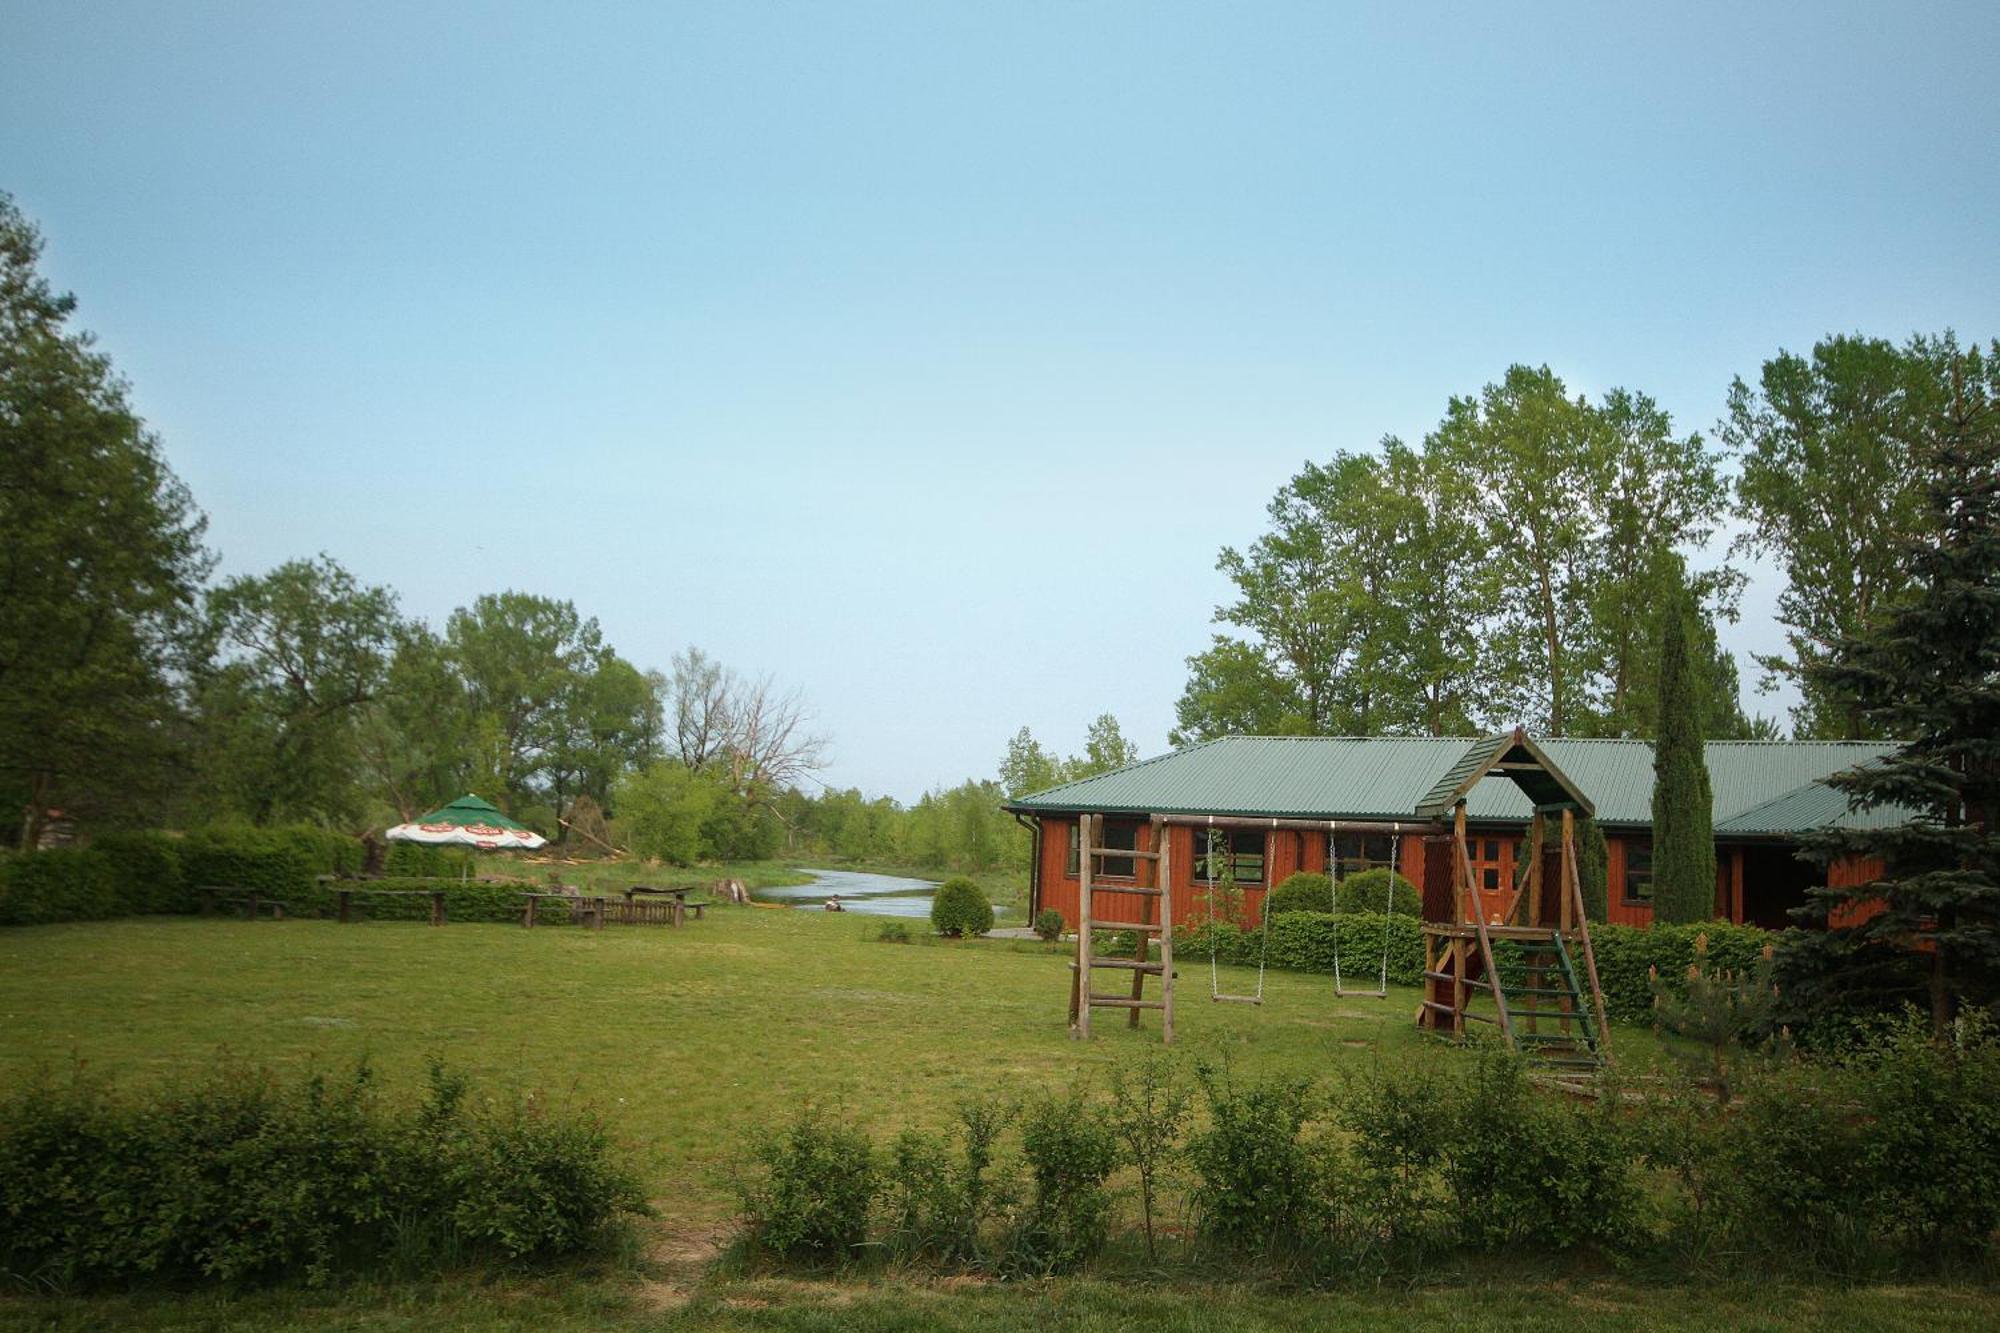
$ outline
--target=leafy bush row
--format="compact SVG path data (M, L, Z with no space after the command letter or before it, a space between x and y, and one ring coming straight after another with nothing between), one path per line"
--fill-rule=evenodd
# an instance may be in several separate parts
M1077 1269L1112 1237L1114 1172L1128 1167L1151 1250L1156 1189L1180 1205L1197 1255L1253 1263L1253 1270L1323 1281L1415 1274L1458 1255L1550 1256L1582 1251L1673 1276L1804 1273L1873 1278L1992 1261L2000 1211L2000 1046L1988 1025L1968 1024L1944 1047L1915 1016L1834 1062L1762 1061L1742 1073L1734 1101L1693 1085L1618 1091L1589 1103L1537 1085L1522 1061L1492 1046L1461 1056L1438 1049L1372 1067L1327 1088L1304 1078L1241 1079L1224 1068L1154 1056L1115 1077L1110 1096L1040 1094L1022 1110L968 1102L953 1134L903 1131L884 1153L853 1120L810 1111L759 1150L762 1173L745 1191L745 1224L753 1248L780 1262L852 1262L877 1252L908 1262L1004 1274ZM1019 1125L1015 1155L1001 1141L1009 1125Z
M286 901L293 916L337 916L340 891L351 891L350 909L353 920L380 921L428 921L431 909L430 893L443 892L446 918L450 922L520 922L524 905L522 893L539 887L527 881L496 883L466 881L456 878L388 877L358 882L315 882ZM561 905L545 900L540 905L537 921L559 925L568 919Z
M1637 927L1597 923L1590 932L1607 1011L1616 1020L1644 1022L1652 1015L1653 993L1648 974L1654 970L1671 986L1684 976L1696 957L1696 940L1706 935L1709 965L1736 972L1752 969L1764 948L1782 935L1752 926L1712 922L1693 925ZM1387 934L1389 982L1399 985L1419 985L1423 968L1423 941L1420 923L1412 916L1288 911L1273 914L1270 925L1267 962L1272 967L1331 974L1336 942L1344 975L1377 975ZM1176 952L1206 958L1212 946L1219 961L1254 967L1265 944L1261 928L1204 922L1176 932ZM1504 967L1510 947L1503 942L1497 949Z
M599 1242L623 1215L647 1211L637 1182L614 1158L605 1130L592 1118L553 1114L532 1099L473 1104L463 1080L434 1066L425 1096L415 1108L386 1103L365 1063L345 1078L282 1083L271 1076L227 1068L198 1083L127 1097L91 1081L37 1081L0 1100L0 1271L33 1288L62 1290L146 1283L321 1281L342 1273L425 1270L456 1263L547 1259L580 1252Z
M1421 896L1411 881L1383 866L1345 876L1340 883L1337 906L1340 914L1382 913L1387 905L1390 915L1420 916ZM1302 911L1325 913L1333 911L1334 899L1330 878L1324 873L1301 871L1288 876L1273 889L1267 901L1269 910L1277 914Z

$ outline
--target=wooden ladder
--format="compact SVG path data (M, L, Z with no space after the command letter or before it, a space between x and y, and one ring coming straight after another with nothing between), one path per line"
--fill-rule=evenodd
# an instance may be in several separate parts
M1093 1008L1127 1010L1129 1027L1137 1029L1143 1009L1161 1011L1163 1043L1173 1041L1173 1001L1172 880L1167 826L1155 819L1152 824L1152 849L1147 851L1105 848L1099 845L1103 826L1102 816L1087 814L1079 816L1079 900L1076 960L1072 961L1069 1015L1072 1039L1088 1039ZM1149 903L1138 921L1099 920L1094 917L1093 890L1098 860L1107 856L1153 866L1152 884L1108 887L1105 891L1139 896ZM1134 959L1094 957L1092 933L1097 929L1135 932L1138 942ZM1100 970L1128 973L1131 977L1130 995L1097 992L1093 974ZM1160 978L1159 999L1145 999L1144 984L1148 975ZM1157 936L1158 960L1149 959L1149 946Z

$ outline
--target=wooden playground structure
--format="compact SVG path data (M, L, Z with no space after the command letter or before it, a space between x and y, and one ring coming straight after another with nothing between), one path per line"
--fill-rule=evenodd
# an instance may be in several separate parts
M1520 728L1472 743L1412 812L1430 829L1424 838L1421 927L1424 943L1422 994L1414 1020L1423 1029L1463 1036L1471 1023L1490 1026L1509 1047L1561 1072L1584 1073L1608 1064L1610 1051L1602 997L1577 866L1576 818L1594 814L1593 804ZM1143 1011L1159 1011L1163 1042L1174 1040L1175 979L1172 924L1175 919L1171 827L1308 831L1327 834L1411 835L1411 823L1154 814L1145 847L1104 846L1102 814L1083 813L1079 820L1077 851L1079 894L1076 956L1071 965L1069 1016L1072 1038L1088 1039L1093 1009L1125 1010L1128 1026L1138 1028ZM1513 783L1533 807L1525 829L1523 869L1513 884L1482 883L1467 843L1467 795L1489 776ZM1098 919L1093 908L1099 864L1109 857L1132 865L1138 873L1103 890L1145 904L1135 919ZM1129 958L1104 956L1092 936L1105 931L1133 933L1139 942ZM1098 990L1101 971L1129 975L1130 989ZM1256 996L1211 993L1214 1000L1262 1004L1262 983ZM1147 978L1158 978L1157 994L1147 996Z

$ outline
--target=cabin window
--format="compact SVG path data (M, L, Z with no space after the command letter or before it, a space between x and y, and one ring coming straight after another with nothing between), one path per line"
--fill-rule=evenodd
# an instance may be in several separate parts
M1260 885L1265 882L1266 834L1258 830L1195 828L1194 834L1193 878L1197 884L1207 884L1211 874L1219 881L1227 869L1233 873L1237 885ZM1211 844L1215 855L1210 857Z
M1650 840L1628 840L1625 844L1623 902L1627 905L1651 904L1653 892L1653 849Z
M1394 848L1392 837L1388 835L1374 835L1336 834L1334 841L1335 862L1341 879L1375 868L1393 868Z
M1127 820L1103 820L1099 827L1100 848L1128 851L1137 850L1140 822ZM1093 879L1136 879L1136 858L1104 855L1097 858L1093 871ZM1079 821L1070 824L1065 872L1066 878L1079 878L1081 825Z
M1105 820L1100 827L1101 848L1129 851L1137 849L1140 824L1136 821L1117 821ZM1093 875L1109 879L1136 879L1136 858L1105 855L1099 858Z

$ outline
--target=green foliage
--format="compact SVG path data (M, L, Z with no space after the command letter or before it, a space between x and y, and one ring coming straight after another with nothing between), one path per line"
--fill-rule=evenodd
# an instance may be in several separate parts
M1333 900L1329 876L1317 872L1299 871L1290 875L1271 890L1264 902L1264 910L1273 915L1292 912L1328 912L1331 908Z
M12 854L0 859L0 925L34 925L109 918L132 910L114 875L114 864L101 852L90 849L57 849L39 852Z
M994 927L993 907L975 881L961 877L947 880L934 893L931 909L931 921L934 930L939 934L954 938L984 935Z
M1931 413L1919 459L1925 472L1924 523L1895 545L1912 585L1904 598L1835 646L1829 660L1806 673L1813 686L1844 698L1865 726L1905 739L1894 755L1828 780L1859 811L1891 806L1910 812L1905 822L1886 828L1826 829L1808 841L1809 851L1824 863L1843 856L1874 858L1887 868L1880 882L1814 891L1806 916L1829 926L1835 909L1873 902L1866 920L1821 933L1785 962L1797 999L1815 1008L1921 1001L1941 1040L1960 1008L1990 1008L2000 1001L2000 708L2000 459L2000 343L1960 353L1949 339L1927 350L1947 362L1949 391ZM1919 989L1902 990L1915 972ZM1927 954L1913 960L1913 943Z
M618 815L618 831L629 849L641 856L684 866L696 862L707 849L706 834L723 796L714 780L677 762L662 760L621 778L613 796Z
M1285 1253L1305 1245L1319 1228L1322 1205L1321 1179L1303 1130L1316 1109L1309 1080L1280 1078L1238 1083L1227 1070L1202 1064L1195 1071L1207 1112L1206 1125L1190 1137L1185 1156L1194 1178L1190 1198L1202 1236L1226 1249L1249 1254Z
M898 1134L891 1147L883 1186L888 1248L896 1257L978 1267L988 1258L988 1226L1011 1200L1007 1180L995 1178L993 1169L999 1137L1013 1116L1012 1110L993 1101L969 1100L959 1104L956 1145L942 1136L911 1129Z
M1817 342L1808 357L1783 351L1763 364L1755 389L1738 379L1731 386L1720 438L1740 460L1735 507L1748 526L1736 546L1782 565L1788 583L1777 603L1777 618L1786 628L1787 652L1756 657L1768 680L1795 680L1803 697L1792 713L1793 732L1801 737L1852 738L1885 733L1861 716L1838 681L1813 675L1831 647L1860 632L1909 587L1908 537L1931 530L1916 442L1935 437L1940 419L1948 416L1957 346L1951 338L1914 338L1900 349L1885 339L1840 334Z
M1338 911L1342 915L1384 914L1386 905L1388 915L1415 917L1421 916L1421 896L1415 885L1399 874L1385 867L1376 867L1343 878L1338 889Z
M386 686L392 653L403 628L394 593L386 587L360 585L339 563L323 554L315 559L289 561L264 575L234 577L209 590L204 598L204 635L210 656L193 689L201 742L197 771L213 812L264 824L282 818L356 821L362 813L362 790L353 777L359 765L359 721Z
M1205 924L1176 931L1176 952L1204 958L1213 950L1219 961L1255 966L1263 947L1268 966L1331 974L1337 945L1344 973L1376 970L1380 965L1386 936L1389 952L1389 979L1392 984L1415 985L1421 980L1423 952L1421 928L1415 916L1382 917L1379 913L1333 914L1301 911L1276 914L1270 922L1267 946L1261 928L1239 928L1225 923Z
M1107 1236L1111 1202L1105 1183L1118 1163L1117 1141L1078 1088L1065 1097L1045 1096L1031 1102L1022 1116L1022 1147L1031 1189L1013 1232L1005 1261L1009 1272L1049 1274L1074 1270L1101 1248Z
M1713 802L1699 709L1705 692L1697 679L1701 668L1688 656L1687 623L1695 609L1676 596L1666 612L1661 661L1652 799L1653 897L1655 922L1675 925L1714 918L1717 880L1712 814Z
M1694 958L1676 986L1659 977L1656 967L1649 975L1654 993L1656 1027L1702 1047L1705 1072L1726 1099L1731 1058L1747 1046L1767 1042L1777 1034L1774 947L1768 942L1752 968L1739 972L1718 967L1709 958L1706 933L1696 936Z
M287 901L294 916L335 916L341 890L350 890L350 913L356 921L429 921L431 908L429 893L442 891L447 922L519 923L524 908L523 892L537 888L531 881L491 882L469 881L450 876L441 878L387 877L376 880L322 884L317 882ZM565 924L570 918L560 903L545 899L538 907L537 924ZM374 893L391 893L399 896L374 896Z
M1061 913L1054 909L1043 909L1035 914L1032 927L1037 936L1047 942L1054 943L1061 939L1066 929L1065 921Z
M913 942L913 936L907 924L903 921L891 919L881 923L876 932L875 939L883 943L908 944Z
M1155 1053L1113 1068L1107 1124L1121 1146L1125 1162L1132 1167L1139 1181L1143 1229L1149 1258L1156 1255L1154 1223L1155 1199L1163 1172L1176 1160L1192 1097L1176 1063L1164 1053Z
M157 439L133 409L125 383L87 333L71 326L76 300L54 290L38 270L43 240L9 195L0 192L0 458L5 460L5 484L0 486L0 532L5 532L7 576L0 607L0 803L11 815L5 838L31 849L52 807L88 821L110 815L131 824L165 804L176 784L177 686L196 650L186 615L213 560L202 544L205 522L191 495L166 464Z
M92 839L91 848L104 857L110 867L115 892L123 902L125 911L137 913L189 912L194 906L183 879L178 841L160 832L110 832Z
M304 901L319 874L333 872L304 838L271 830L232 825L193 830L181 845L181 862L184 881L190 891L205 887L223 887L254 891L262 897L288 901Z
M754 1156L763 1168L761 1177L746 1185L742 1202L750 1239L762 1251L780 1259L811 1262L846 1261L866 1241L871 1204L879 1188L877 1157L864 1132L831 1116L822 1108L807 1105L784 1131L764 1137L755 1145Z
M1766 948L1777 943L1778 935L1754 926L1711 922L1699 925L1638 927L1593 924L1591 934L1600 982L1609 1015L1616 1021L1647 1022L1654 1011L1656 978L1670 996L1684 995L1686 975L1698 960L1698 943L1706 942L1704 967L1742 975L1756 971Z
M80 1077L63 1084L40 1079L9 1094L0 1106L0 1269L38 1285L62 1290L137 1283L262 1282L298 1276L315 1285L340 1274L478 1261L539 1260L580 1253L598 1243L622 1215L647 1211L638 1184L613 1157L604 1129L589 1119L556 1116L532 1101L474 1109L462 1081L435 1068L427 1097L416 1111L385 1104L364 1064L344 1078L282 1083L270 1074L224 1068L203 1082L126 1097Z
M1608 877L1609 857L1608 844L1602 829L1595 819L1585 818L1577 821L1575 831L1578 880L1586 919L1593 922L1604 922L1608 914Z
M478 853L469 847L396 841L388 844L383 863L383 872L390 877L446 878L459 877L470 871L477 863Z

